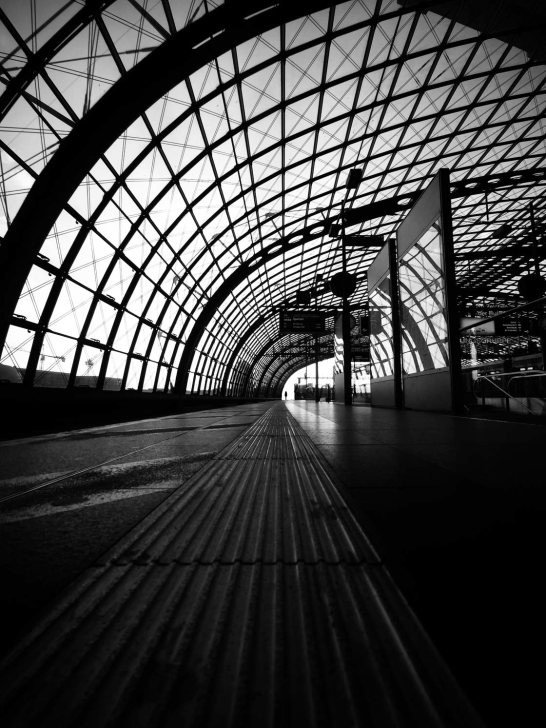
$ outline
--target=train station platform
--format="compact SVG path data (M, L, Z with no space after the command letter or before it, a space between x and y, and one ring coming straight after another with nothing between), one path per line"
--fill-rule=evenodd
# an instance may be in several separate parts
M311 402L268 402L0 443L1 541L6 579L4 633L26 600L28 617L12 640L5 636L6 654L0 667L0 715L7 726L301 726L420 726L470 727L515 724L510 717L532 715L539 704L541 676L533 673L528 654L544 645L539 567L542 561L544 500L539 472L545 429L539 425ZM32 590L40 585L43 596L31 610Z

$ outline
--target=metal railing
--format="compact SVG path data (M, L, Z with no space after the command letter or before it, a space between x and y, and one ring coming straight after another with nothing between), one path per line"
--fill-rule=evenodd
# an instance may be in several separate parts
M473 392L477 400L481 400L483 406L488 405L498 406L500 400L502 400L507 411L518 413L525 411L533 415L541 415L546 414L546 372L539 370L526 370L528 371L511 372L481 375L474 381Z

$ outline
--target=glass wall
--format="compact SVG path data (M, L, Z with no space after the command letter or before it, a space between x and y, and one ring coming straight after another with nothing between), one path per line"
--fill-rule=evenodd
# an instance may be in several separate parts
M381 377L392 376L394 372L394 361L392 315L391 290L391 278L387 275L370 294L369 304L370 316L370 353L372 377L376 379Z
M443 255L439 221L435 221L430 227L399 261L399 289L402 330L402 365L404 374L410 374L447 367L449 363L447 318Z

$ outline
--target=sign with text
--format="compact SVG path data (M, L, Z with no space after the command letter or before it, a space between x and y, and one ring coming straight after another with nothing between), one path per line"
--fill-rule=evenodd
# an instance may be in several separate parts
M351 353L353 361L366 362L370 362L370 345L365 343L352 343L351 348Z
M496 332L495 321L486 321L482 322L482 319L473 317L460 317L460 327L465 329L465 335L478 335L482 336L489 335L495 335ZM473 328L466 328L470 326Z
M291 311L281 310L280 315L280 333L288 333L292 332L301 333L325 333L325 319L324 314L320 312L298 311Z

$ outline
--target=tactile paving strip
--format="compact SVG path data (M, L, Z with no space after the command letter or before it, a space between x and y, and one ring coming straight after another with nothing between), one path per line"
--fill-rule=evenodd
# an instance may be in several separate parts
M395 586L335 487L316 448L280 402L157 508L111 550L98 565L81 576L0 668L1 708L9 726L85 726L230 727L401 726L454 726L468 728L482 725Z

